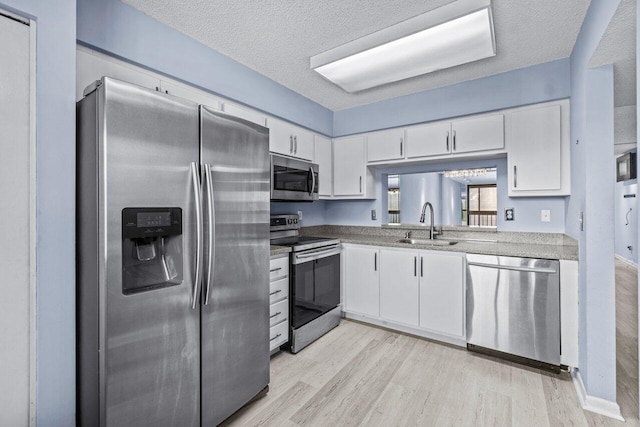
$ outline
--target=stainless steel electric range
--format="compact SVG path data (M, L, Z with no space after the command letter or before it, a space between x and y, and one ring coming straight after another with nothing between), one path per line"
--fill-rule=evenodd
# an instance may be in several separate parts
M297 215L272 215L270 220L271 228L271 244L291 247L290 259L290 341L285 347L295 354L339 324L341 315L340 298L340 244L338 240L318 237L304 236L299 235L300 222Z

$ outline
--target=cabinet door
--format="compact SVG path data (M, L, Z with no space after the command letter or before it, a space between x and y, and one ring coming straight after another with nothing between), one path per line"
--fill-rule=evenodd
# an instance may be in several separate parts
M464 255L458 254L423 252L421 255L419 268L420 272L420 327L436 332L462 338L464 334Z
M389 160L395 160L404 158L404 129L392 129L386 131L371 133L367 135L367 160L371 162Z
M312 133L303 129L295 127L293 132L294 138L294 149L293 156L299 158L311 161L313 161L314 155L314 141Z
M407 158L425 157L448 154L451 150L451 122L440 122L432 124L411 127L406 129L406 152Z
M356 136L333 140L333 147L334 189L334 196L364 195L365 177L366 167L364 153L365 146L363 136Z
M509 162L510 190L514 192L535 190L539 191L550 190L560 190L562 182L561 167L561 105L556 105L514 112L511 117L511 129L508 158Z
M375 317L379 317L380 292L379 285L379 252L377 248L372 247L350 246L344 246L345 273L345 310Z
M419 322L418 309L419 309L418 262L419 253L415 251L402 251L381 249L380 281L380 315L382 319L414 326L418 326Z
M327 197L332 195L332 179L333 175L332 160L332 145L330 139L319 135L314 135L314 152L315 150L314 160L319 166L319 196L323 196Z
M163 80L162 79L160 88L162 92L198 103L217 110L220 110L220 100L216 97L206 92L181 84L169 81Z
M457 153L478 151L504 149L504 115L498 113L497 115L485 116L460 120L452 122L452 152Z
M265 126L265 116L259 112L255 110L250 109L246 107L242 107L232 103L224 102L222 105L222 109L224 112L262 126Z
M270 131L269 142L271 152L277 153L289 156L293 156L294 147L293 136L293 126L283 121L270 117L265 120Z

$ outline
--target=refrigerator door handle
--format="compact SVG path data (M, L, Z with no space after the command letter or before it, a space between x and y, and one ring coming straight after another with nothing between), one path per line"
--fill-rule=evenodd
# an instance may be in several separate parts
M202 274L203 230L202 205L198 168L198 164L195 162L191 162L191 168L192 182L194 191L196 218L196 251L195 276L192 300L192 309L196 309L198 301L198 292Z
M210 290L213 277L213 273L215 260L215 207L211 169L211 165L205 163L205 179L207 188L208 208L209 235L208 236L208 264L206 286L204 301L204 305L209 304Z

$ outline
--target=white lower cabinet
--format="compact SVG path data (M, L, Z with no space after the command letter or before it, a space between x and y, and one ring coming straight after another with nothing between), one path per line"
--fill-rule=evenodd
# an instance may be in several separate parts
M413 326L419 326L419 289L417 267L419 255L417 251L408 251L388 249L381 249L380 254L380 317L386 320L397 322Z
M344 244L343 281L345 300L344 311L348 317L458 345L465 345L465 254L441 251L430 251Z
M369 316L379 317L380 313L380 252L377 247L369 246L343 245L344 275L344 279L345 287L344 291L345 303L345 311L353 312Z
M420 327L439 333L464 338L465 304L465 284L464 280L465 258L464 254L441 252L421 252L419 256L420 260L419 297Z
M273 351L289 341L289 301L288 297L289 283L289 256L288 255L275 256L270 259L270 351Z

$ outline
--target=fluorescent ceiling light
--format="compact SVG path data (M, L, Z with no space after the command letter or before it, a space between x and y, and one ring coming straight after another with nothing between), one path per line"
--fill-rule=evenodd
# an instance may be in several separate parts
M310 58L311 68L346 91L355 92L439 70L487 58L496 55L492 15L489 1L464 1L460 0L409 20ZM471 10L460 10L469 5L476 7ZM483 3L482 8L477 8L478 3Z

